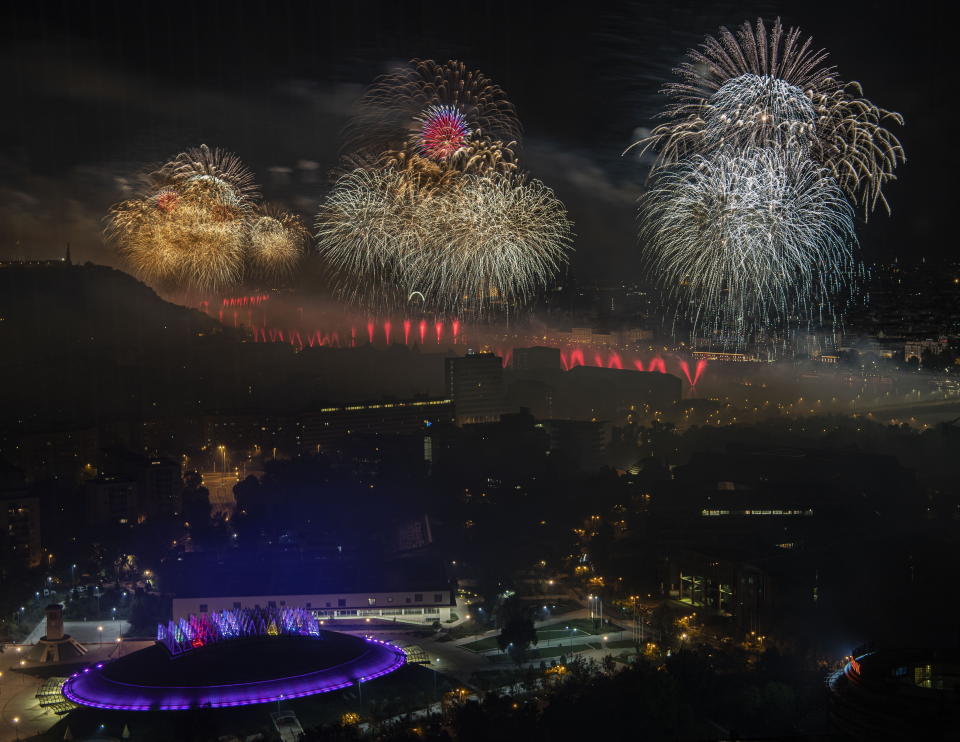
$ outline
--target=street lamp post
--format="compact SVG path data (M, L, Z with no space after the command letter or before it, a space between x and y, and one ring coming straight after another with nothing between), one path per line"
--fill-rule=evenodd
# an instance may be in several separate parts
M99 633L99 645L101 645L102 647L103 633L103 626L101 625L97 627L97 629Z

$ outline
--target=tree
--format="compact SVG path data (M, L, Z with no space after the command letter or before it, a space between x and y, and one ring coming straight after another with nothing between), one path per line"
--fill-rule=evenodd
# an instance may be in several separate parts
M529 608L515 595L503 602L499 613L501 630L497 640L500 650L506 649L516 664L521 664L526 657L526 651L529 646L537 643L537 635Z

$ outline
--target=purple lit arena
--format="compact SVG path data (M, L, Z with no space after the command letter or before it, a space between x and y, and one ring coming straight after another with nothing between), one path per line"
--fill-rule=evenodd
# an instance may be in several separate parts
M337 690L391 673L406 663L402 649L377 639L359 637L320 629L315 616L301 609L243 609L191 616L159 627L157 644L121 658L87 668L71 676L62 688L66 698L80 705L115 710L138 711L165 711L244 706L302 697Z

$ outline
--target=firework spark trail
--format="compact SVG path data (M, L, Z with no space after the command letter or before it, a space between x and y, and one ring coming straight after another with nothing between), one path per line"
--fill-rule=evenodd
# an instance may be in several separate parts
M854 288L855 264L852 251L855 243L852 209L830 173L794 149L758 148L726 149L705 156L694 155L661 174L642 205L646 220L644 231L654 268L664 277L668 293L694 325L694 333L707 329L740 343L747 338L794 322L802 324L834 319L838 313L831 297Z
M897 137L885 127L888 122L903 125L901 115L882 109L863 97L859 83L845 83L839 78L834 67L826 65L827 52L813 49L811 37L802 40L799 28L784 29L778 18L769 30L760 19L754 27L747 21L734 33L722 27L718 38L708 36L699 49L691 51L677 71L681 81L668 84L663 91L672 100L662 116L667 120L656 127L648 138L636 144L657 151L657 167L667 166L692 153L703 154L720 147L785 145L805 148L813 159L829 170L852 202L862 205L865 216L880 203L889 211L889 206L882 192L883 185L894 178L894 169L906 159Z

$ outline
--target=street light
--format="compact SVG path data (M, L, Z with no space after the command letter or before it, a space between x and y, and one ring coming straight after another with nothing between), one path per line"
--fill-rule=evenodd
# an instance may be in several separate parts
M97 629L99 633L99 644L102 645L103 630L103 626L101 625L97 627Z
M19 742L19 726L18 726L20 721L19 717L14 716L12 720L13 723L16 731L16 736L17 742Z

